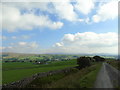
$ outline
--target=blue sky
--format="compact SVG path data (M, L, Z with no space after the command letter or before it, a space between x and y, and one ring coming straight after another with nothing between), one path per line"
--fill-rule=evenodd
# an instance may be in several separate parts
M58 2L60 3L54 2L48 2L30 3L32 2L26 3L3 3L3 14L2 12L3 18L3 23L2 34L3 42L2 49L4 52L8 52L29 53L71 53L77 54L80 53L102 53L117 54L117 37L118 29L117 2L115 1L111 1L103 3L104 2L97 2L96 4L95 0L86 0L90 2L87 2L76 0L75 4L73 4L68 0L65 2ZM90 5L85 5L88 4Z

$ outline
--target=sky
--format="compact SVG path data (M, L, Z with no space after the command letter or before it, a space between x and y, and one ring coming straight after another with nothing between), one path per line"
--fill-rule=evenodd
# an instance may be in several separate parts
M83 54L81 53L88 54L118 54L118 1L116 0L107 0L106 2L94 0L69 0L59 1L61 0L51 1L34 2L30 0L26 2L2 2L2 8L0 11L0 21L2 21L2 34L0 38L2 38L2 45L0 49L3 52L29 53L48 54Z

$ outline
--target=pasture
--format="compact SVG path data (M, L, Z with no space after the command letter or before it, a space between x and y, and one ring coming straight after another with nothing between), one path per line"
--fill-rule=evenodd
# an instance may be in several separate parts
M77 65L76 62L76 60L69 60L67 61L55 61L48 64L39 64L41 65L31 63L29 62L13 62L3 63L3 73L2 71L3 79L2 77L3 81L3 82L1 83L6 84L19 80L20 80L26 77L28 77L34 74L41 72L46 72L52 70L57 70L62 69L68 67L73 67Z

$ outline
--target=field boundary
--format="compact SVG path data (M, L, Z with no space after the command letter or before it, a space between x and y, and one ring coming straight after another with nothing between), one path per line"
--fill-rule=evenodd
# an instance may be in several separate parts
M70 72L72 68L77 68L75 67L68 67L70 68L66 68L61 70L54 70L47 72L43 72L37 73L31 76L18 81L13 82L9 84L5 84L1 87L6 88L23 88L28 84L37 78L39 78L49 76L55 74L61 73L65 73Z

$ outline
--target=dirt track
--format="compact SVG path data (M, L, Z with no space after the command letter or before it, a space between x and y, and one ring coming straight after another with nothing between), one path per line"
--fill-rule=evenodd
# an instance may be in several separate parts
M120 72L116 69L110 65L106 63L103 63L103 64L99 73L98 74L95 84L95 86L93 87L98 88L115 88L115 87L120 85L120 80L119 82L120 76Z

